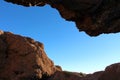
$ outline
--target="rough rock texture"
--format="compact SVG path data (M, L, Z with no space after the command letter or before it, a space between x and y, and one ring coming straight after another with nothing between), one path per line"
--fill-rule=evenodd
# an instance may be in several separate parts
M27 37L23 37L19 35L15 35L9 32L6 32L0 31L0 80L120 80L120 63L113 64L107 67L106 67L105 71L102 71L96 72L92 74L86 74L74 72L62 71L62 68L59 66L57 65L56 67L54 64L47 56L44 51L44 47L42 43L35 41L32 39Z
M94 74L87 74L74 72L62 71L58 71L54 73L55 74L51 76L48 80L99 80L97 79L101 76L102 72L103 71L92 73Z
M115 63L117 64L113 64L107 67L106 68L105 70L98 80L120 80L120 63Z
M56 67L55 67L53 62L49 59L44 51L44 47L42 43L35 41L32 39L27 37L23 37L19 35L15 35L9 32L6 32L0 31L0 80L33 80L37 80L41 78L46 78L53 74L56 70Z
M79 30L80 31L84 31L91 36L96 36L103 33L115 33L120 32L120 0L5 0L5 1L14 3L25 6L29 7L30 6L45 6L43 5L47 4L51 5L51 7L55 8L59 11L61 16L65 19L70 21L74 21L75 22L77 27Z
M58 71L62 71L62 70L61 66L57 65L55 67L57 72Z
M99 71L97 72L96 72L92 74L88 74L81 80L98 80L101 75L102 75L103 71Z
M51 76L48 80L120 80L120 63L115 63L117 64L113 64L107 67L106 67L105 71L102 71L96 72L92 74L87 74L72 72L62 71L58 71L54 73L55 74Z
M47 80L83 80L81 79L85 76L79 73L74 72L62 71L58 71L56 72L55 72L53 76L52 76Z

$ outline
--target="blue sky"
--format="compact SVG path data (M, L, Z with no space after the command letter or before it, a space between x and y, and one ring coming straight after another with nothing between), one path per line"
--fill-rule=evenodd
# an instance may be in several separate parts
M105 67L109 65L120 61L120 33L114 34L107 34L109 35L103 34L97 37L91 37L86 34L83 32L79 32L74 23L72 22L65 21L59 14L57 10L53 9L49 6L47 5L43 7L26 7L15 5L8 3L7 3L2 0L0 0L0 28L1 30L13 32L13 33L22 35L23 36L27 36L32 38L43 43L45 47L45 50L50 59L52 59L56 65L58 65L62 66L63 70L72 71L82 72L86 73L90 73L101 70L104 70Z

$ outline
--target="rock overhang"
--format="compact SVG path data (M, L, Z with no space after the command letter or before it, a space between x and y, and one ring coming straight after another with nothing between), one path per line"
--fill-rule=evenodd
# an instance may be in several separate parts
M45 4L49 4L52 8L54 8L58 10L62 18L63 18L68 21L71 21L75 22L76 26L79 30L79 31L83 31L87 33L88 35L93 36L97 36L104 33L106 34L111 33L116 33L120 32L120 1L118 0L87 0L5 0L5 1L14 3L20 5L27 6L25 7L34 6L39 6L41 7L45 5Z

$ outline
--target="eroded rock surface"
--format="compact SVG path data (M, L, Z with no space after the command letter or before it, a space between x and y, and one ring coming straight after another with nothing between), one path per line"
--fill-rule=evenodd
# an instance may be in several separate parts
M58 71L54 73L55 74L51 76L48 80L81 80L86 76L80 73L74 72L62 71Z
M29 7L30 6L45 6L43 5L47 4L51 5L52 8L56 8L59 12L61 16L65 19L69 21L73 21L75 22L77 27L79 30L80 31L84 31L91 36L96 36L103 33L115 33L120 32L120 0L5 0L5 1L14 3L25 6Z
M42 43L35 41L32 39L27 37L23 37L19 35L15 35L9 32L6 32L0 31L0 80L33 80L38 80L37 78L41 79L42 78L46 78L53 74L56 70L56 69L53 62L49 59L44 51L44 47Z
M105 70L98 80L120 80L120 63L115 63L117 64L113 64L107 67L106 68Z
M106 67L105 71L99 71L92 74L86 74L73 72L63 71L58 71L53 74L48 80L120 80L120 63L115 63L117 64L113 64L107 67Z
M120 80L120 63L113 64L107 67L106 67L105 71L102 71L96 72L92 74L86 74L74 72L62 71L62 69L59 65L55 66L53 62L49 59L44 51L44 47L43 44L28 37L21 37L23 36L12 34L14 33L0 31L0 80Z
M55 74L51 76L48 80L98 80L101 75L103 72L103 71L92 73L94 74L88 74L75 72L62 71L58 71L54 73Z

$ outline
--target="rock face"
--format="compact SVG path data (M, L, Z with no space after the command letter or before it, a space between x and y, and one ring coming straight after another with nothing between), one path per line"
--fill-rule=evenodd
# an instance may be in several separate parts
M27 37L23 37L19 35L15 35L9 32L6 32L0 31L0 80L33 80L31 79L36 80L43 78L46 78L50 76L56 71L56 67L55 67L53 62L49 59L44 51L44 47L42 43L35 41L32 39Z
M113 64L107 67L106 67L105 71L102 71L96 72L92 74L87 74L72 72L62 71L58 71L54 73L55 74L51 76L48 80L120 80L120 63L115 63L117 64Z
M83 77L84 79L85 75L75 72L62 71L58 71L54 73L55 74L51 76L48 80L82 80Z
M73 21L75 22L77 27L79 30L80 31L84 31L91 36L96 36L103 33L115 33L120 32L120 0L5 0L5 1L14 3L25 6L29 7L30 6L45 6L43 5L48 4L52 6L50 7L56 8L59 12L61 16L65 19L69 21Z
M106 67L105 71L102 71L96 72L92 74L86 74L74 72L62 71L62 69L59 65L55 66L53 62L49 59L44 51L44 47L42 43L35 41L32 39L28 37L23 37L19 35L15 35L9 32L6 32L0 31L0 80L120 80L120 63L113 64L107 67Z
M113 64L107 67L103 73L98 80L120 80L120 63L115 63L117 64Z
M101 75L103 72L103 71L92 73L94 74L87 74L74 72L62 71L58 71L53 74L55 75L53 75L49 78L47 79L50 80L98 80Z

